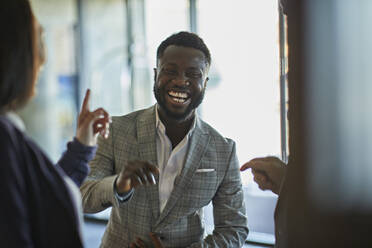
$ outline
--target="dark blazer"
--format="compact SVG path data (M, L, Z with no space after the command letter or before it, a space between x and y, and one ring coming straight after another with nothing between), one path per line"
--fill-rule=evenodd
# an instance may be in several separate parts
M65 185L63 178L63 170L57 166L54 166L38 146L13 125L6 117L0 115L0 197L1 201L0 206L0 246L9 248L34 247L60 248L82 247L82 242L79 234L77 220L69 193Z

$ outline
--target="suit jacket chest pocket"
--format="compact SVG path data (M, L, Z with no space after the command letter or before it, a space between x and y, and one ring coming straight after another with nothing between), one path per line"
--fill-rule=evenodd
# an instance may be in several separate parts
M188 202L186 203L191 205L190 207L200 208L209 204L216 192L217 184L217 174L215 170L207 169L198 169L193 176L191 182L187 188L185 194L186 195L185 200Z

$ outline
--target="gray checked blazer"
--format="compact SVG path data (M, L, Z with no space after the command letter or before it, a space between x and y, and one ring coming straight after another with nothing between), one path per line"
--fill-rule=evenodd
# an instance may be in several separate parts
M113 190L114 181L117 175L130 160L145 160L157 165L155 105L150 108L119 117L114 117L110 130L110 135L108 139L99 139L96 156L90 163L91 171L86 181L81 187L84 211L88 213L96 213L112 205L112 212L104 235L102 240L101 247L113 248L126 247L138 237L142 238L148 247L152 247L149 235L150 231L157 234L161 239L165 247L242 247L248 234L247 222L241 180L234 142L223 137L202 120L198 119L196 125L182 171L176 179L174 188L163 212L159 212L159 197L158 184L136 188L132 196L128 201L121 203L116 199ZM203 208L212 201L213 205L214 223L215 227L213 233L205 237L204 233Z

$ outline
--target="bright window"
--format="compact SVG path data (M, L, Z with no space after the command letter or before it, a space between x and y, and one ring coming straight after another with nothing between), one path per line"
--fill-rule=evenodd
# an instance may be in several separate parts
M146 31L149 61L151 69L156 67L156 52L157 48L163 40L174 33L181 31L189 30L188 19L188 10L189 12L187 1L173 0L148 0L145 1L146 21Z
M199 20L199 33L211 50L212 56L212 68L206 97L202 107L202 113L203 119L209 122L224 135L233 139L237 142L237 151L240 162L243 163L255 157L270 155L280 156L280 105L278 22L278 10L277 1L247 0L235 0L227 5L227 1L204 0L199 2L198 16ZM244 184L250 187L251 180L250 173L243 173ZM213 11L209 10L213 4Z
M238 157L241 165L251 159L269 155L281 157L280 106L279 28L278 1L246 0L223 1L209 0L200 0L198 4L198 32L210 49L212 56L212 66L206 96L200 111L203 118L224 135L236 141ZM261 233L274 233L273 215L277 197L273 193L266 191L261 191L254 182L250 170L242 174L247 209L248 225L251 231L249 236L254 240L261 239ZM265 237L268 242L273 243L273 236L269 236Z

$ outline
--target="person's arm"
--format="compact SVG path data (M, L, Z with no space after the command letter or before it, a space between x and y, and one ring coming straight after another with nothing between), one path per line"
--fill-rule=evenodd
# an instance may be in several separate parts
M247 219L241 180L238 161L236 154L235 142L233 143L226 173L222 182L212 202L213 203L214 229L212 234L207 236L203 241L192 245L191 247L242 247L248 235Z
M89 169L88 162L92 160L95 155L96 150L96 146L88 146L84 145L74 138L74 140L68 143L66 151L58 162L57 166L61 167L68 176L76 183L79 188L85 179L89 173Z
M110 127L110 136L106 139L98 138L98 147L95 158L90 163L91 171L87 179L81 187L83 206L85 212L93 213L101 211L114 204L120 205L128 203L135 191L135 187L140 187L144 185L156 183L153 174L158 172L157 167L146 161L129 161L118 175L115 175L114 152L113 137L116 133L112 130L115 125L115 119L112 125Z
M89 164L90 168L90 172L88 176L80 188L81 193L82 197L83 208L85 213L96 213L101 211L113 205L116 199L113 188L114 186L114 182L117 176L115 173L115 169L113 149L113 143L112 139L113 134L112 129L113 123L110 127L110 133L108 138L98 137L97 147L98 146L95 157L91 160Z
M242 171L246 170L250 168L252 169L252 173L254 177L254 181L258 184L259 188L263 190L270 190L278 195L286 172L286 164L279 159L275 157L269 156L271 157L257 158L253 159L243 165L240 169Z
M68 176L79 186L80 186L88 174L89 170L88 162L95 156L97 137L99 133L104 137L108 137L108 130L110 118L107 112L101 108L97 109L92 112L89 110L90 90L87 90L78 119L78 123L76 132L76 136L73 141L67 144L67 150L63 155L57 164L57 166L61 167Z
M34 244L31 235L29 210L27 196L28 198L27 187L24 172L21 166L21 160L19 152L16 149L15 139L12 140L9 135L3 128L0 128L0 160L2 161L0 167L0 198L3 202L0 206L0 213L1 217L0 226L0 245L6 247L34 247Z

